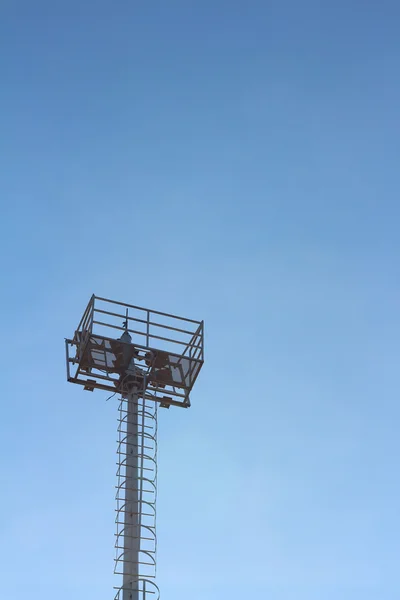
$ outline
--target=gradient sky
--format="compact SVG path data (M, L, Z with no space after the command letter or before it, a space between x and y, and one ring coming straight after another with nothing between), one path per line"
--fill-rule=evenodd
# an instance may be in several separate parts
M92 293L197 319L206 322L206 365L193 393L191 410L170 409L159 414L158 579L162 600L396 600L400 597L399 360L399 203L400 3L396 0L205 0L121 1L99 0L2 0L0 7L0 145L2 368L0 567L1 596L10 600L104 600L113 598L114 488L117 402L100 391L90 394L65 381L64 338L72 334Z

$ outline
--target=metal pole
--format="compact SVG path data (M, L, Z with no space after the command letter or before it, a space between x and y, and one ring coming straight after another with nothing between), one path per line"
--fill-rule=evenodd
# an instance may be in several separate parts
M139 600L139 584L138 580L139 572L140 540L140 531L139 480L138 476L139 462L138 456L139 448L138 397L137 390L134 389L127 397L127 426L126 449L125 484L125 505L124 538L123 583L123 591L122 600Z

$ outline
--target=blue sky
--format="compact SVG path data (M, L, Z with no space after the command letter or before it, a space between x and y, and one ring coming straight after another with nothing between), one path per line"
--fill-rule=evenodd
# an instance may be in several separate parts
M399 598L400 517L398 364L399 358L399 103L400 7L397 1L273 1L171 0L167 2L3 0L0 9L0 175L1 225L3 411L0 426L1 485L0 506L0 580L6 600L53 598L56 588L58 600L112 597L116 404L100 392L89 394L65 382L63 338L71 335L92 293L206 321L206 365L194 391L191 410L160 411L159 427L158 580L163 600L268 598L275 600L395 600Z

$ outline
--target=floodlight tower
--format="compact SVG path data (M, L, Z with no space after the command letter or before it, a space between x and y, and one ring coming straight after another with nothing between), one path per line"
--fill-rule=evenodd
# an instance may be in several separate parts
M118 443L117 458L115 572L122 577L122 584L116 587L115 600L159 600L159 591L155 582L156 570L156 503L157 469L157 407L168 408L172 406L189 407L191 390L203 364L204 327L202 321L196 321L99 297L93 295L72 338L66 340L67 381L82 385L87 392L99 389L119 395Z

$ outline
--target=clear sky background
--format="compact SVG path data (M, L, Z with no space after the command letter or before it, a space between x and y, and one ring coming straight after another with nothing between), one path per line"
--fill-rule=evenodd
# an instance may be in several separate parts
M100 391L90 394L65 381L64 338L72 334L92 293L206 321L206 365L194 391L191 410L160 411L159 427L158 580L163 600L246 600L396 600L400 599L399 353L399 201L400 3L388 0L147 0L2 0L0 7L0 191L1 208L2 410L0 425L0 595L8 600L104 600L113 598L114 488L117 402Z

